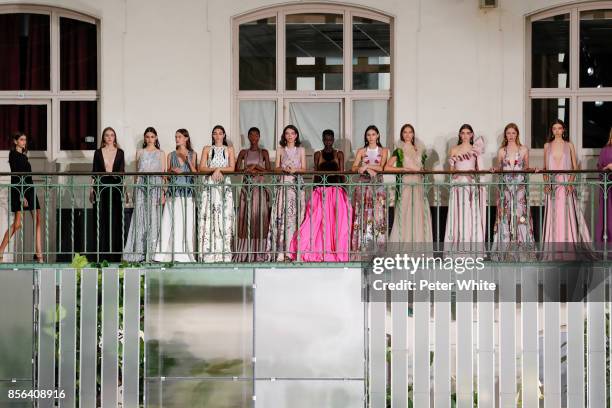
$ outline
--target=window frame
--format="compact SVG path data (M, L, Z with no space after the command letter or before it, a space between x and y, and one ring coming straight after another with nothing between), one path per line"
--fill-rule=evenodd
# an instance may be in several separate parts
M28 91L24 90L12 91L0 91L0 104L16 104L10 101L19 101L19 104L47 104L48 113L47 150L43 151L30 151L29 156L33 158L46 158L52 160L78 158L93 158L94 150L60 150L61 143L60 136L60 101L97 101L97 120L96 127L98 136L100 129L100 117L101 45L100 20L94 17L82 13L54 7L27 5L0 5L0 14L26 13L33 14L42 14L50 16L50 91ZM97 89L84 91L60 90L60 19L64 17L96 25L97 39ZM0 157L8 157L9 150L0 150Z
M612 9L612 0L565 5L532 13L527 15L525 21L525 38L526 42L525 53L525 108L524 112L525 118L525 144L532 150L534 157L543 158L543 148L533 148L531 129L532 120L531 111L531 100L536 99L544 99L565 98L569 99L570 118L569 131L578 156L598 156L602 148L583 148L582 122L583 122L582 102L592 100L600 100L604 101L612 99L612 87L595 88L591 87L580 87L580 13L584 11L604 9ZM569 14L570 31L569 46L570 70L568 78L570 85L566 88L532 88L532 22L556 16L563 14Z
M336 138L352 140L353 130L352 100L386 99L389 103L390 131L385 137L385 146L394 143L393 132L393 98L395 63L395 31L394 18L389 15L362 7L333 4L310 3L282 6L275 6L238 15L232 18L232 58L231 81L232 98L231 109L231 134L239 135L239 105L241 100L276 100L276 126L275 142L276 146L287 119L284 112L285 100L313 100L328 101L342 100L342 134ZM285 70L286 47L285 40L285 23L287 14L313 13L338 14L343 15L343 90L319 90L313 91L285 90L286 75ZM353 17L362 17L390 24L390 51L391 55L390 74L390 87L386 90L352 90L353 74ZM241 24L272 17L276 17L276 90L256 91L239 89L239 28ZM239 136L232 140L240 144ZM276 147L269 152L274 156ZM344 152L350 156L355 153L354 152Z

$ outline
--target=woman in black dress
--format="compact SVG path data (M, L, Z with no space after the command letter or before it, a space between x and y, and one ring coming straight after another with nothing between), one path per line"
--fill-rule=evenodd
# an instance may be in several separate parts
M119 262L122 256L124 223L123 210L123 178L119 176L96 176L90 194L90 200L93 204L95 229L98 229L96 251L98 261L105 260L112 262ZM109 172L120 173L125 172L124 151L117 146L117 139L115 129L108 127L103 130L102 135L101 147L95 151L92 172L97 173Z
M35 188L31 176L11 176L10 204L11 212L15 213L14 220L12 224L5 233L0 248L0 262L11 238L22 226L22 211L34 211L35 229L35 247L36 254L34 259L41 263L43 262L42 253L42 236L40 207L38 199L35 193ZM13 136L13 145L9 155L10 172L32 173L32 169L27 156L27 136L22 132L16 132Z

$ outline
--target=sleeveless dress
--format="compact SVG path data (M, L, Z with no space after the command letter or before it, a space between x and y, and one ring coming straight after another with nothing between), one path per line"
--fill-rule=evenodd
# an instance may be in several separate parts
M276 178L278 184L274 190L273 198L270 230L268 236L266 248L268 253L268 260L281 262L289 258L289 244L297 228L299 220L302 220L304 212L304 191L297 186L303 184L303 180L301 176L287 175L286 174ZM301 167L301 152L305 148L301 147L285 148L282 149L280 165L284 170L289 167L296 168Z
M431 214L428 200L424 190L423 181L423 176L418 174L406 174L401 177L402 184L401 189L401 193L395 203L394 214L394 220L389 240L390 243L399 244L404 250L419 250L427 248L429 253L432 245L422 245L422 243L432 244L433 240L432 233ZM422 170L421 156L422 152L420 148L416 148L410 143L400 142L400 148L403 152L403 167L408 169L408 165L415 166ZM405 245L405 243L413 243L417 245Z
M238 222L237 228L238 232L238 238L236 246L236 251L234 255L234 261L239 262L260 262L266 260L266 241L269 229L270 218L269 197L269 191L260 184L264 182L263 175L244 176L239 199ZM265 168L265 163L261 149L254 151L247 149L244 161L245 168L252 165L258 165Z
M553 183L551 192L547 194L546 201L544 223L544 259L572 260L576 259L576 253L581 251L591 254L591 240L587 225L578 204L576 189L571 193L567 193L566 184L570 179L570 174L557 174L551 176ZM563 170L572 170L571 155L568 142L564 142L563 155L560 161L555 161L551 148L548 152L548 171Z
M157 247L161 214L161 197L163 181L161 176L138 176L134 190L134 208L123 257L127 262L143 262L148 254L154 253ZM138 161L138 172L162 172L163 151L159 150L150 151L143 150Z
M609 249L611 248L612 236L612 173L605 171L600 174L601 188L599 194L598 220L596 227L595 239L601 249L605 246ZM606 145L601 151L598 161L597 167L600 171L605 168L608 164L612 163L612 145ZM604 190L607 190L605 197Z
M195 262L194 251L195 225L195 210L193 201L194 185L194 176L184 175L170 176L170 184L167 190L167 195L162 217L161 233L157 252L152 259L158 262ZM191 173L187 161L181 164L175 150L170 155L171 168L180 167L183 173ZM194 153L189 151L190 159Z
M526 174L503 174L501 178L501 185L496 207L497 211L494 229L494 240L491 250L491 259L502 261L525 261L535 259L535 243L531 216L527 199L527 183ZM519 149L513 158L509 158L508 149L504 148L504 157L501 164L502 170L508 171L525 169L525 163Z
M232 239L234 224L234 202L230 179L227 175L221 182L214 182L210 176L204 176L203 182L199 215L199 231L198 235L200 259L204 262L231 262L232 256ZM207 163L208 168L223 168L229 166L229 154L226 146L212 146L208 152Z
M306 206L304 219L290 243L290 259L308 262L345 262L349 261L350 224L352 217L352 209L346 192L341 186L328 186L341 182L341 176L333 175L327 177L326 185L315 188L309 201ZM339 171L339 163L336 150L330 153L321 150L319 163L315 163L315 169L322 171ZM315 178L315 182L322 183L321 176Z
M352 205L354 210L352 224L351 249L353 255L352 260L361 260L363 251L373 252L386 243L387 227L386 196L384 185L382 183L382 175L378 174L372 179L367 173L359 176L360 185L355 186ZM363 155L361 165L366 164L381 164L382 158L382 148L378 147L375 149L366 148L366 154Z
M484 187L479 185L477 176L470 174L458 174L452 176L448 207L448 213L446 222L444 252L453 255L464 253L470 254L477 253L484 254L484 246L486 222L486 193ZM471 150L466 154L450 156L449 162L457 171L476 171L483 168L482 161L482 154L484 150L484 140L480 137L475 140Z

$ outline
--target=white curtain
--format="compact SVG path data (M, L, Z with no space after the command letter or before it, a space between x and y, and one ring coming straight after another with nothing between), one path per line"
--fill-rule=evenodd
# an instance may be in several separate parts
M240 101L240 106L239 119L241 144L243 148L249 148L248 131L250 127L258 127L261 133L260 146L269 150L275 150L276 114L276 101L260 100Z
M379 129L381 136L381 143L386 147L393 148L393 146L386 146L386 141L394 138L387 139L389 131L389 105L388 100L355 100L353 103L353 136L352 140L353 144L352 149L353 152L364 145L364 133L366 128L370 125L375 125Z
M341 106L340 102L289 102L289 123L297 127L300 133L300 138L307 151L315 151L323 148L322 137L323 130L328 129L333 130L337 140L343 136L340 134L341 120Z

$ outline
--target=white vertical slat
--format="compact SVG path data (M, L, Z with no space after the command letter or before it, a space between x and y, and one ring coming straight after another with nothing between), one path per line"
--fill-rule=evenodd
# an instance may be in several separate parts
M450 348L451 300L450 291L439 290L434 292L434 359L434 406L437 408L449 408L451 399L451 369L450 365L451 357ZM450 283L450 271L436 271L434 280L441 283Z
M537 286L538 278L538 272L536 268L529 268L525 267L522 271L521 285L522 305L521 313L522 327L522 379L521 377L522 405L523 408L538 408L539 404L538 389L539 391L538 356L538 290Z
M550 294L553 300L560 290L559 283L559 271L548 269L544 275L544 293L545 299L543 299L544 320L543 324L544 328L544 339L543 344L544 350L544 408L557 408L561 406L561 358L560 351L561 347L560 338L560 310L559 303L555 301L551 301L545 297Z
M386 308L386 302L380 301L370 302L370 371L369 375L370 387L370 406L373 408L386 408L386 373L387 369L386 362L386 334L385 330Z
M139 408L139 383L140 339L139 335L140 329L140 281L141 271L138 269L126 269L124 272L124 291L123 304L124 308L123 321L124 335L122 376L123 384L123 408Z
M585 398L584 367L584 303L581 301L567 303L567 365L567 407L584 408Z
M430 317L430 294L426 291L414 291L414 330L411 335L414 339L414 375L413 400L415 408L426 407L430 407L430 335L429 331ZM418 277L417 282L421 278L429 278L427 273L422 274L417 272Z
M495 275L499 277L499 297L500 301L499 306L499 338L500 344L499 349L500 353L499 358L499 404L500 408L516 408L516 403L515 399L517 386L516 381L516 346L515 342L516 336L516 328L515 324L516 312L516 286L515 275L512 270L503 268Z
M474 304L472 291L458 291L456 301L456 384L457 408L473 408L473 392L474 376L473 363L474 359L473 346L474 342L473 325L473 310ZM473 279L472 272L466 272L460 279Z
M605 293L605 285L603 279L603 271L597 267L593 272L593 284L589 289L587 297L587 327L588 361L587 365L588 373L588 407L606 407L606 335L605 328L606 318L604 305Z
M98 313L97 309L98 295L98 269L83 269L81 273L80 341L79 398L79 404L81 408L95 407L97 398L97 329Z
M102 408L116 408L118 401L118 328L119 320L118 316L119 298L119 274L117 269L112 268L102 269L102 337L101 380L101 392Z
M486 290L481 290L477 292L478 308L478 408L493 408L495 405L495 345L494 314L495 310L494 295L494 291ZM486 269L477 273L478 280L482 279L491 282L493 277L491 271Z
M407 407L408 401L408 374L407 376L408 360L407 327L408 321L408 303L407 292L398 292L391 295L392 330L391 345L391 403L392 408L403 408ZM393 270L394 277L392 281L397 282L407 278L407 270ZM401 295L403 299L398 299ZM403 296L406 296L404 301Z
M60 277L60 303L64 316L60 322L59 383L59 389L65 392L65 396L59 402L60 407L74 407L76 402L75 394L76 386L76 271L73 269L62 269Z
M38 332L39 336L38 341L38 378L37 389L44 390L55 390L55 366L56 362L55 355L56 304L56 269L42 269L38 271L39 275L39 325ZM39 399L38 404L39 408L53 407L54 403L54 399Z

